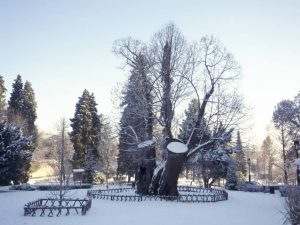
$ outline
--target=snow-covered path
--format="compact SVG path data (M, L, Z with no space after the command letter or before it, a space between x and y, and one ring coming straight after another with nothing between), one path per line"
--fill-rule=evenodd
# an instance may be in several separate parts
M282 215L279 211L283 211L283 201L277 192L276 195L260 193L234 192L229 192L229 200L215 203L188 203L166 202L113 202L106 200L93 200L92 207L86 216L76 215L56 217L37 217L23 216L23 207L25 203L47 195L47 192L35 191L14 191L6 192L0 191L0 224L3 225L63 225L81 225L85 224L92 225L164 225L177 225L246 225L282 225ZM87 190L78 190L75 197L84 197Z

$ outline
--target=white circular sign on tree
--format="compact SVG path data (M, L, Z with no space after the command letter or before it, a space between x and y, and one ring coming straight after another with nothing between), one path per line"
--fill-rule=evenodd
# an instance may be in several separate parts
M188 151L188 149L187 145L183 144L185 143L177 142L172 142L167 145L167 149L171 152L176 153L184 153Z

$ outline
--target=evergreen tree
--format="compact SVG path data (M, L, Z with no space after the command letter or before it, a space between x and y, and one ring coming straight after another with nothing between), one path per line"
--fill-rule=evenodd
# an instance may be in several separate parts
M0 121L4 120L5 117L6 103L5 95L7 90L6 89L4 83L3 75L2 77L0 74Z
M152 98L149 81L147 77L147 65L145 58L142 54L139 54L135 59L135 66L131 69L131 74L123 92L123 100L120 106L124 107L120 123L119 144L118 167L118 174L127 174L131 176L138 171L139 160L136 154L137 145L144 141L153 139L153 124L154 122L152 108ZM155 162L155 150L153 147L148 155L154 162L153 168L154 170Z
M237 140L235 152L236 168L237 172L240 172L243 177L244 175L244 178L247 174L247 164L245 155L242 144L240 134L240 132L238 132L237 135Z
M227 178L227 171L233 173L233 169L235 169L235 165L230 168L228 168L230 162L233 161L229 155L232 150L229 146L230 138L222 143L217 141L214 143L205 147L195 155L195 157L190 159L187 163L195 169L199 169L200 167L201 174L205 187L210 187L214 182L220 178ZM190 148L193 148L208 141L213 137L219 137L227 132L225 127L220 123L212 132L209 128L204 118L200 124L199 128L196 127L197 119L197 113L199 109L199 104L196 99L192 99L185 113L186 118L182 122L179 135L179 138L185 143L189 142ZM229 175L233 179L233 174ZM234 176L235 178L235 171Z
M12 91L11 96L8 102L7 117L8 122L13 125L18 127L22 130L22 134L26 137L30 138L32 143L30 149L28 150L33 151L36 144L37 132L36 128L34 124L36 117L36 105L34 93L30 83L26 81L26 87L24 87L21 76L19 74L12 86ZM30 166L31 156L29 157L19 157L18 162L20 165L24 165L22 168L23 170L19 178L16 178L16 182L20 182L27 181Z
M12 124L20 126L24 135L24 136L32 138L34 144L36 144L37 134L37 129L35 125L35 121L37 117L36 110L37 104L36 104L34 91L30 82L26 81L24 86L20 75L18 75L17 78L13 84L13 88L10 99L8 103L8 107L7 114L8 122L12 123Z
M87 154L85 164L84 166L86 178L86 182L92 184L95 176L96 172L95 172L97 168L97 163L94 156L93 149L89 148L87 151Z
M226 189L233 190L237 190L237 178L236 173L237 167L236 169L236 164L235 160L234 160L230 157L228 161L228 164L226 174L226 186L225 184Z
M185 143L190 142L189 145L192 149L198 145L207 141L211 138L211 132L208 127L206 122L202 121L200 128L195 128L196 123L197 119L197 113L199 109L199 104L197 100L196 99L192 99L189 105L187 110L185 110L185 118L182 123L181 126L179 134L179 138ZM193 133L192 139L190 141L189 139L192 133Z
M20 75L18 75L15 81L12 86L12 91L10 99L8 102L7 117L9 122L20 126L23 127L25 124L22 111L24 107L24 92L22 79Z
M136 125L134 120L138 119L129 115L131 115L129 106L125 107L120 121L119 142L118 166L117 170L118 174L126 174L130 177L132 177L138 170L138 161L136 153L137 147L137 141L135 135L136 135L135 131Z
M73 168L81 168L86 165L88 149L91 149L94 158L98 158L97 147L100 139L99 135L101 127L100 119L96 108L97 104L95 100L94 95L89 93L86 89L84 91L77 104L76 103L76 108L74 116L71 120L71 124L72 130L70 134L71 139L75 152L73 158Z
M29 171L31 157L32 155L32 147L31 142L29 138L23 137L20 128L11 125L5 122L1 122L0 125L0 185L8 185L12 180L14 184L24 183L28 181L29 177L28 171Z
M202 122L200 129L195 127L197 119L197 115L199 108L199 104L197 100L198 99L192 99L188 106L188 108L185 112L185 118L182 123L180 129L180 131L178 137L185 143L189 143L190 148L194 148L198 145L207 141L211 138L211 132L208 127L205 121ZM197 160L193 159L188 160L186 164L186 172L188 173L189 169L192 168L194 172L199 170L201 160ZM199 153L197 157L195 158L200 158L200 157ZM203 151L203 152L207 150L207 148L206 147ZM194 176L196 174L193 174L193 178Z
M23 106L22 111L23 116L26 121L26 129L24 129L24 135L27 136L32 136L33 142L34 143L36 144L37 140L37 128L35 124L35 122L37 118L36 109L37 105L35 99L35 95L34 91L30 82L26 81L24 87L24 102Z

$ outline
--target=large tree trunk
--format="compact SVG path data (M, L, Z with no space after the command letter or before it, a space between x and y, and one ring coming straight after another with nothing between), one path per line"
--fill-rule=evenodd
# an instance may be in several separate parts
M172 140L167 146L167 152L168 150L167 158L163 165L164 166L159 167L155 172L155 176L153 177L150 189L152 194L156 194L170 196L178 196L177 186L179 175L182 170L183 166L187 159L187 146L178 140Z
M140 152L138 153L140 154L139 171L137 185L137 193L143 195L148 195L149 193L149 189L153 175L154 170L156 166L156 156L154 144L155 143L153 140L149 140L142 143L138 146Z

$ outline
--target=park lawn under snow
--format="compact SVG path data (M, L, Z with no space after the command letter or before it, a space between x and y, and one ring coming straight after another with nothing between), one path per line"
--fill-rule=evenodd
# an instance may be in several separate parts
M166 225L228 225L282 225L283 200L278 193L274 194L254 193L247 192L229 191L229 200L215 203L198 203L156 202L151 201L139 202L120 202L105 200L93 199L92 203L92 207L85 216L77 215L62 216L58 217L23 216L23 207L25 203L42 197L46 197L49 192L41 191L8 191L8 188L0 188L0 224L3 225L62 225L81 225L85 224L92 225ZM77 190L74 197L84 198L87 190Z

